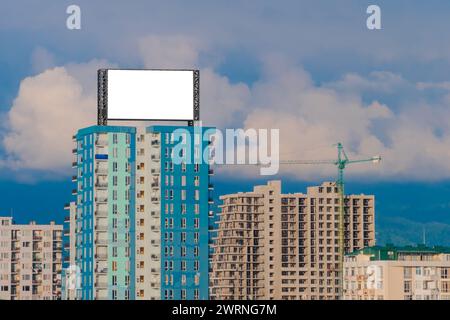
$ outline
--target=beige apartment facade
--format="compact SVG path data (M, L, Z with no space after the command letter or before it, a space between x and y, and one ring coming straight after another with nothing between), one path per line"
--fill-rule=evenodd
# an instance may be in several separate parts
M341 295L339 264L339 196L336 183L326 182L319 186L309 187L305 193L281 194L281 181L269 181L267 185L255 186L253 192L238 193L221 196L222 203L213 240L212 249L210 281L210 299L242 299L325 300L339 299ZM345 197L345 252L351 252L375 244L374 195L350 195Z
M47 225L39 225L32 222L27 225L15 225L11 217L0 217L0 300L55 300L60 299L61 295L62 244L62 225L57 225L52 222Z
M391 246L381 247L376 246L359 250L346 256L344 262L344 299L349 300L450 300L450 248L421 246L415 247L395 247Z

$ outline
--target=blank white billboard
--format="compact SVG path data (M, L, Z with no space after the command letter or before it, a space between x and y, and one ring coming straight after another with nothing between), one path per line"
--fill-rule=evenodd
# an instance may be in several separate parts
M114 120L194 120L194 70L117 70L109 69L107 72L107 119Z

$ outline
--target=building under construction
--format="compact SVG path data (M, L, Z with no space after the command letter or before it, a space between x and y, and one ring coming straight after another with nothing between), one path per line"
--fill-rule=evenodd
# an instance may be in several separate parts
M212 248L210 283L210 297L217 300L240 299L312 299L340 299L342 291L339 239L339 227L340 195L336 182L326 182L319 186L307 188L307 193L281 194L281 181L269 181L267 185L254 187L253 192L240 193L221 196L222 203ZM344 197L344 241L346 253L366 247L375 245L374 195L349 195Z

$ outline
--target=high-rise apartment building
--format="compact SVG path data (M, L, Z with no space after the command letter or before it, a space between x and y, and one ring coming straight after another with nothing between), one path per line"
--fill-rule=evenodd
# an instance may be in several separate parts
M74 151L78 159L72 164L78 170L74 180L78 186L72 192L76 196L74 262L81 272L81 285L76 299L208 299L208 228L209 206L212 200L210 193L212 186L209 179L212 172L207 161L202 161L203 154L209 144L207 128L188 126L152 126L144 128L117 126L95 126L79 130L75 137L77 145ZM173 161L172 152L181 146L182 159L191 160Z
M418 246L396 247L389 245L384 247L375 246L356 251L346 256L344 262L344 299L351 300L450 300L450 248Z
M221 196L222 203L213 246L210 280L210 294L212 299L339 299L341 295L339 261L339 196L336 183L327 181L320 186L306 188L308 193L281 194L281 181L269 181L267 185L254 187L253 192L230 194ZM374 195L345 195L345 251L350 252L365 247L374 245Z
M0 217L0 300L56 300L61 298L62 243L62 226L51 223L47 225L39 225L33 222L26 225L22 225L14 224L12 217Z

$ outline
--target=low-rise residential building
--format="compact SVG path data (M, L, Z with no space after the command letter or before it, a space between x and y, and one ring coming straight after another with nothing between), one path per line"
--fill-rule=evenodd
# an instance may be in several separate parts
M361 249L346 256L344 262L344 299L353 300L450 300L450 248L418 246L396 247L389 245L384 247L377 246Z
M34 222L24 225L14 224L12 217L0 217L0 299L5 300L55 300L60 299L61 295L62 246L62 225L58 225L53 222L47 225L37 224Z

